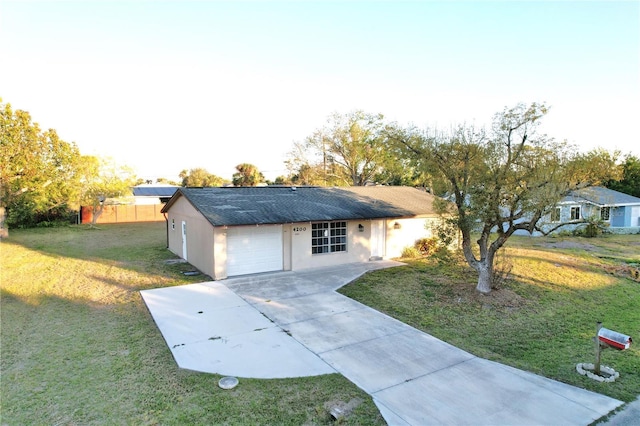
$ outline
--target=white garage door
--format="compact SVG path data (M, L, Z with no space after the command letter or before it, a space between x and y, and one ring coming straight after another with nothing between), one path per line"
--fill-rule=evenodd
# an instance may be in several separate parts
M228 228L227 233L227 275L232 276L283 270L283 237L281 225L273 225L271 226L247 227Z

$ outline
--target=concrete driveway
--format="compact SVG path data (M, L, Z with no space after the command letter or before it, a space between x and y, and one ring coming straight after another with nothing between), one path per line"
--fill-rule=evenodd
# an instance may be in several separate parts
M400 265L396 262L382 261L303 271L252 276L186 286L144 291L142 295L180 367L243 377L287 377L323 374L338 371L372 396L386 421L393 425L447 424L452 425L530 425L534 424L587 425L623 404L617 400L474 356L335 292L339 288L370 270Z

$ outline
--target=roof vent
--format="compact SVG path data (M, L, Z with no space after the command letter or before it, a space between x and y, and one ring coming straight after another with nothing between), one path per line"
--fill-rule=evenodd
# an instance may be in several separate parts
M297 189L294 185L293 187L292 185L291 190L295 192Z

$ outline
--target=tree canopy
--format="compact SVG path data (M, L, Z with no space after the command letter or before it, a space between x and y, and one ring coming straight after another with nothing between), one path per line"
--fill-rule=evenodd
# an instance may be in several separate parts
M117 199L131 195L131 188L135 183L135 177L132 170L126 167L116 165L113 160L89 156L82 156L82 167L78 170L81 175L80 186L81 190L80 199L83 205L88 205L92 207L92 225L94 225L104 210L105 205L117 203Z
M359 110L343 114L334 113L327 120L327 124L316 130L302 142L295 143L288 156L287 164L295 179L305 184L346 185L360 186L375 180L393 158L387 149L387 141L386 134L383 130L385 125L382 114L371 114Z
M428 167L434 192L453 201L455 221L462 234L462 246L466 262L479 273L477 290L484 293L490 292L494 276L494 261L496 253L516 231L544 232L540 224L559 201L572 190L591 184L596 184L611 177L611 171L616 171L614 159L603 152L581 154L564 142L558 142L536 132L538 124L548 111L546 105L534 103L528 106L521 104L495 115L492 130L477 129L472 126L461 125L448 134L412 129L395 128L390 134L404 148ZM480 233L477 242L478 255L472 250L472 239L476 232Z
M161 177L156 179L156 183L161 184L163 184L175 186L180 186L180 183L168 179L163 177Z
M3 165L0 169L0 206L7 210L7 223L12 226L17 225L32 225L41 220L56 220L70 208L77 207L79 193L77 184L79 180L77 170L81 162L81 155L76 145L61 140L54 129L43 131L33 122L28 112L20 110L13 111L10 104L3 104L0 98L0 161Z
M248 163L242 163L236 166L236 173L234 173L232 178L232 182L234 186L256 186L266 181L263 175L256 166Z
M39 224L60 221L66 222L75 217L80 205L92 205L94 210L94 219L98 218L105 204L114 198L130 194L130 188L135 182L133 172L128 168L115 165L113 161L90 156L83 156L75 144L66 142L59 138L55 130L42 131L37 124L33 122L28 112L20 110L13 111L9 103L5 104L0 101L0 209L4 209L8 226L34 226Z
M612 179L606 182L606 186L611 189L625 193L636 197L640 197L640 158L632 155L628 154L621 166L622 170L622 175L620 180Z
M184 170L180 172L179 177L181 180L182 186L187 187L217 187L222 186L225 181L220 177L210 173L205 168L194 168L189 170Z

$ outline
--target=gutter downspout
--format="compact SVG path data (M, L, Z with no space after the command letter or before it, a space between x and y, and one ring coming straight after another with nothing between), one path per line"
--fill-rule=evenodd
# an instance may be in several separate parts
M169 235L168 222L168 218L167 213L163 213L164 218L165 218L166 236L166 247L168 250L169 246Z

